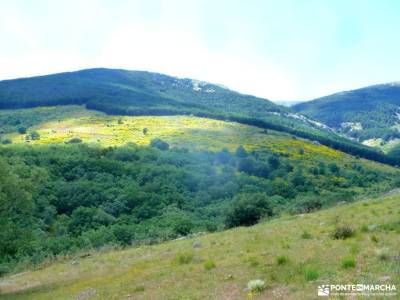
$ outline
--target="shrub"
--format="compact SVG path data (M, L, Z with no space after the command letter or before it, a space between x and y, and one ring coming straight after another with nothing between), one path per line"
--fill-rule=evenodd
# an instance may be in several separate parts
M214 262L215 261L210 260L207 260L204 264L203 266L206 271L208 271L216 267L216 266Z
M144 292L145 291L145 287L143 286L138 286L134 288L134 292Z
M244 158L248 156L248 154L246 150L245 150L243 146L239 146L236 150L235 155L236 153L236 156L240 158Z
M332 235L333 239L341 239L343 240L351 237L354 236L355 232L354 229L349 226L345 225L340 226L336 227Z
M252 291L253 292L259 293L263 291L266 287L265 281L259 279L255 279L248 282L247 286L248 290Z
M355 259L351 257L347 257L342 260L342 268L345 269L354 268L356 264L356 263Z
M320 199L314 196L306 196L302 197L296 201L296 211L300 213L308 213L313 211L318 210L322 207L322 203Z
M335 163L331 163L330 165L329 163L329 167L328 165L330 171L332 172L330 173L337 174L338 174L340 170L340 167Z
M156 139L152 139L150 145L152 147L157 148L161 150L168 150L169 148L169 144L167 142L160 140L162 139L157 138Z
M180 253L176 256L175 260L178 264L182 265L184 264L188 264L192 262L194 256L193 253L189 252L183 252L185 253Z
M312 237L312 236L309 232L305 231L304 230L301 236L302 239L311 239Z
M0 142L4 145L11 144L12 143L11 139L5 138L7 139L5 139Z
M376 235L372 235L374 236L371 236L371 241L375 243L378 243L379 241L378 237Z
M314 269L305 269L303 272L305 280L308 281L313 281L317 279L318 277L318 272Z
M253 159L247 158L243 158L239 160L238 165L238 169L241 173L242 172L249 174L253 174L255 170L255 164Z
M193 224L191 220L188 218L180 218L176 220L174 226L173 224L173 229L178 235L182 235L183 236L187 235L191 232L193 228Z
M18 133L21 134L26 134L27 130L25 127L19 127L18 129Z
M68 143L73 144L80 143L83 141L78 137L77 137L70 139L68 142Z
M31 140L39 140L40 138L40 134L38 132L34 131L32 132L31 132L29 136Z
M287 263L288 262L288 258L285 256L278 256L277 259L277 264L279 265L283 265Z
M260 193L256 193L254 194L240 194L234 198L232 207L228 214L225 222L227 227L244 226L250 226L255 224L264 216L268 216L272 215L272 209L269 201L264 194Z

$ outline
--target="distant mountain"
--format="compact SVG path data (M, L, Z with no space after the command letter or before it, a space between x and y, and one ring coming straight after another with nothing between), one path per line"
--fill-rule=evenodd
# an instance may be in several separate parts
M381 153L340 136L333 132L326 126L294 112L289 108L275 104L268 100L238 93L219 85L191 79L182 79L161 74L142 71L130 71L126 70L97 68L57 74L27 78L0 81L0 109L9 109L56 105L83 104L88 108L115 115L192 115L216 119L233 121L249 125L286 132L301 137L309 139L339 150L370 159L387 162L387 158Z
M129 109L145 106L149 108L184 110L189 107L199 109L212 109L224 111L241 111L249 106L259 114L267 112L281 112L287 110L267 100L235 92L219 85L191 79L182 79L157 73L141 71L132 71L113 69L98 68L36 77L0 81L0 108L21 108L60 104L87 104L93 106L100 106L107 105L108 109L116 109L120 108Z
M361 141L379 138L381 139L382 144L400 137L400 83L389 83L385 84L376 85L354 90L338 93L295 105L292 108L298 112L322 122L335 129Z

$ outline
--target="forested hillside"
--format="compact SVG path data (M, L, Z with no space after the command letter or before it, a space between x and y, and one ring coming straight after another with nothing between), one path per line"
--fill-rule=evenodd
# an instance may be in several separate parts
M267 100L235 92L217 85L190 79L180 79L156 73L107 69L90 69L81 71L21 79L0 81L0 108L4 109L33 107L37 106L83 104L88 108L115 115L192 115L222 120L228 120L263 128L276 130L290 133L300 137L318 141L325 145L351 154L386 163L397 164L397 160L389 158L379 151L352 141L338 135L328 129L323 125L292 112L288 108L276 105Z
M390 83L388 84L377 85L355 90L343 92L320 98L307 102L294 105L293 108L297 111L322 122L335 129L353 138L363 141L374 139L380 139L380 143L374 145L378 146L382 146L388 142L400 138L399 126L400 122L399 118L400 114L400 83Z
M47 107L3 112L2 119L22 118L20 123L5 127L4 145L0 146L0 205L1 239L9 241L0 245L0 269L2 273L25 268L55 257L111 245L125 246L140 243L154 243L200 231L213 231L236 226L253 224L263 217L273 218L283 213L308 212L342 202L350 202L362 195L387 190L399 185L397 169L351 156L324 146L280 132L229 122L187 116L133 117L109 116L77 106Z

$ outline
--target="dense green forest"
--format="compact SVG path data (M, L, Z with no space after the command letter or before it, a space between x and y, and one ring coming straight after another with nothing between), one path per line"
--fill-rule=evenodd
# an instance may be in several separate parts
M188 79L180 79L156 73L106 69L89 69L76 72L65 73L29 78L0 81L0 108L7 109L54 105L77 104L85 104L87 108L96 110L115 115L192 115L236 122L290 133L305 138L317 141L327 146L355 155L377 161L394 165L399 164L399 159L388 157L378 150L360 144L340 136L331 131L324 128L311 121L293 114L288 108L274 104L268 100L238 93L217 85Z
M318 120L358 140L363 141L374 138L382 138L383 143L393 139L400 138L400 131L395 127L399 124L400 90L400 85L396 83L371 86L351 91L343 92L320 98L307 102L294 105L293 109ZM346 123L360 123L360 128L355 129L350 126L346 126Z
M294 162L284 155L274 154L265 148L249 153L241 146L234 153L224 150L216 152L198 152L175 148L169 149L168 144L156 138L149 147L132 146L101 148L79 144L36 146L14 145L0 147L0 207L1 239L8 242L0 245L0 269L3 273L61 255L112 245L126 246L135 243L152 243L200 231L213 231L233 226L254 224L261 218L274 216L287 212L307 212L342 201L351 201L361 193L385 190L398 184L393 172L371 168L356 160L350 164L343 165L324 159L312 161Z

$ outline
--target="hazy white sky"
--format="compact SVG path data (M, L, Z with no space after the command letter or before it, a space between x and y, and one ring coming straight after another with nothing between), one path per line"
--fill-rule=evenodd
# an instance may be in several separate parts
M400 1L394 0L270 0L237 0L84 0L0 0L0 79L5 79L96 67L104 67L154 71L181 77L188 77L223 84L233 89L274 100L303 100L325 95L334 92L372 84L400 80L400 38Z

